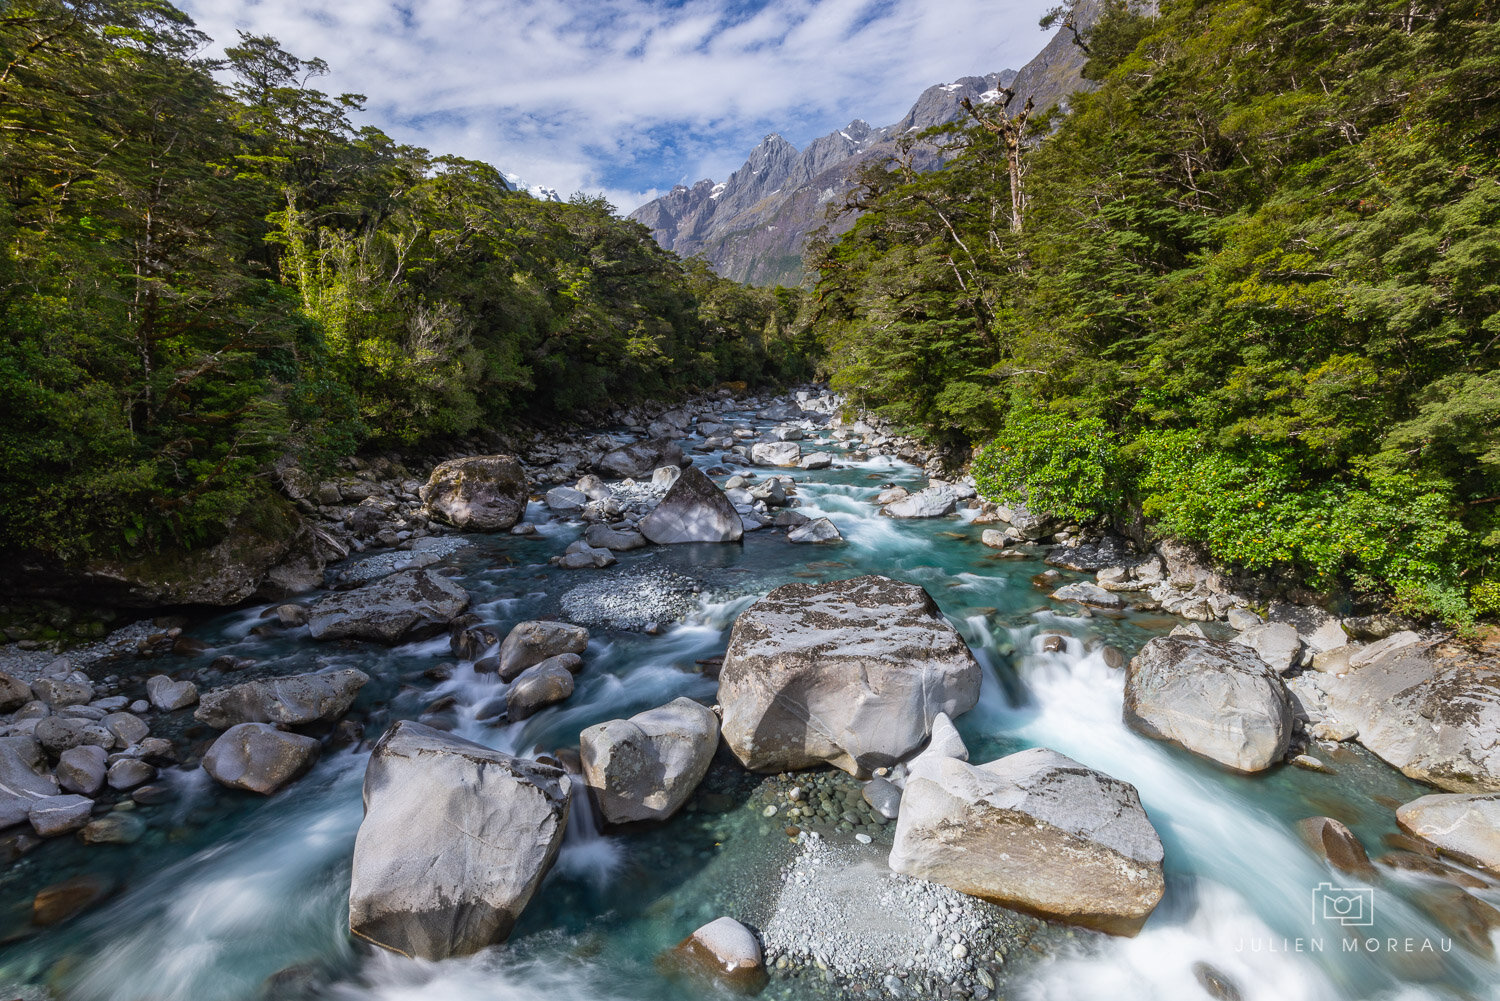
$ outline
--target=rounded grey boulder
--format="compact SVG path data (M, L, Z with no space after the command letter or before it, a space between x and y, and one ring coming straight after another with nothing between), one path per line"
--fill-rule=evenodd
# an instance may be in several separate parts
M531 620L519 623L508 633L498 652L498 673L501 680L512 681L523 671L548 659L566 653L581 654L585 651L589 638L588 630L581 626L546 620Z
M833 583L791 583L776 589L741 613L734 625L720 675L719 700L723 708L723 737L744 766L756 771L799 769L828 763L864 779L873 768L895 764L928 739L936 714L960 715L976 705L981 673L972 653L921 586L873 575Z
M1091 769L1047 748L1035 748L976 766L955 757L924 755L912 763L901 801L890 865L897 872L938 882L972 896L1041 916L1116 934L1135 934L1164 894L1163 849L1132 785Z
M613 824L665 820L677 811L702 781L718 745L719 725L714 711L683 696L666 705L631 716L598 724L585 729L579 738L584 779L605 820Z
M259 680L214 690L204 694L194 715L197 720L221 730L246 722L272 723L287 726L300 726L318 722L335 722L345 714L360 690L369 680L369 676L357 669L342 669L324 674L303 674Z
M507 716L512 722L527 719L542 708L566 700L574 691L573 663L579 659L574 654L563 654L526 669L516 678L506 693Z
M337 592L322 599L311 608L309 623L311 636L319 641L346 638L369 639L390 645L406 639L420 638L438 633L467 608L470 599L464 589L452 580L429 570L419 569L398 573L351 591Z
M382 947L412 957L433 960L472 953L505 938L556 857L567 826L572 781L562 769L513 757L413 722L401 721L392 726L374 747L364 780L365 815L355 840L350 893L350 929L355 934Z
M522 519L527 503L528 487L524 471L516 458L503 454L461 458L441 463L433 471L428 481L420 490L420 496L432 516L457 528L475 531L496 531L508 529Z
M657 544L734 542L743 537L743 526L739 514L723 491L696 467L686 466L658 505L640 521L639 530L646 539Z
M266 723L251 722L236 725L223 733L203 756L202 766L209 775L225 786L270 795L307 771L319 756L320 744L315 738L284 732Z
M1240 773L1262 771L1284 758L1294 728L1291 697L1279 675L1247 646L1187 636L1154 637L1127 665L1123 716L1127 726L1148 737L1168 741Z

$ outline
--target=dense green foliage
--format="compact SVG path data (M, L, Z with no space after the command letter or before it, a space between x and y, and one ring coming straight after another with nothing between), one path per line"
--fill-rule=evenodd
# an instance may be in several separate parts
M945 170L921 177L896 167L864 177L857 226L816 255L818 324L831 349L837 385L857 400L955 445L994 440L979 461L986 487L997 496L1031 496L1073 516L1111 515L1138 505L1158 531L1201 543L1223 564L1294 572L1312 584L1390 597L1403 609L1464 621L1500 608L1500 13L1486 1L1166 0L1151 19L1115 0L1092 31L1087 75L1100 86L1035 121L1024 161L1025 231L1008 231L1010 193L1003 149L981 128L948 134L960 151Z
M285 455L314 468L367 442L412 444L510 420L567 417L649 397L666 397L726 379L762 382L803 375L795 339L785 333L797 307L786 293L740 287L659 249L644 227L619 219L603 201L580 196L563 205L517 194L486 164L430 154L351 123L358 96L330 97L306 85L327 67L287 54L273 39L243 36L221 63L202 59L207 40L165 0L23 0L0 9L0 320L1 469L0 548L69 557L207 542L257 496L269 468Z

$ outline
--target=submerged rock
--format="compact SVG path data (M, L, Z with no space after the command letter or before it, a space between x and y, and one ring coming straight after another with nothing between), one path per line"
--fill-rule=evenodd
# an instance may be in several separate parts
M421 569L402 572L351 591L333 593L317 602L310 611L309 626L312 637L319 640L347 638L368 639L391 645L404 640L422 638L439 632L468 607L469 597L463 588L452 580L429 570Z
M1437 847L1443 853L1461 861L1500 874L1500 794L1431 794L1414 800L1398 809L1395 819L1403 830Z
M427 483L420 488L420 496L431 516L458 528L471 531L498 531L511 528L523 517L527 503L528 486L524 471L515 457L504 455L487 455L462 458L443 462L434 469Z
M1354 833L1343 823L1328 817L1314 817L1299 822L1298 830L1305 843L1340 872L1361 877L1368 880L1374 877L1375 871L1362 844Z
M320 751L319 742L313 738L281 731L266 723L248 722L231 727L220 736L203 756L202 767L216 781L229 787L270 795L306 772L316 760Z
M580 737L580 751L585 781L606 822L614 824L664 820L677 812L703 779L718 745L719 723L713 711L688 698L678 698L669 704L622 719L597 724L584 730Z
M1124 715L1126 724L1143 735L1173 743L1237 771L1254 772L1267 768L1284 758L1292 735L1293 715L1290 695L1277 673L1247 647L1192 637L1158 637L1151 640L1127 666Z
M345 714L360 690L370 679L365 673L356 669L342 669L327 673L294 675L259 680L211 691L203 695L194 716L198 720L221 730L246 722L262 722L294 727L320 722L334 723Z
M350 889L350 929L355 935L403 955L432 961L473 952L505 939L555 858L566 829L572 781L561 768L516 758L413 722L401 721L390 728L372 751L364 782L365 815L355 842Z
M1050 918L1118 934L1134 934L1164 894L1163 849L1132 785L1085 767L1046 748L1035 748L977 766L946 756L925 757L913 763L904 789L890 866L898 872L929 879L992 902Z
M768 979L759 942L751 930L733 918L721 917L696 930L673 949L669 967L680 975L722 984L737 992L749 994L757 993L766 986Z
M978 699L980 670L971 652L922 587L878 575L828 583L797 583L779 587L740 614L733 628L720 675L719 700L724 709L723 736L745 767L762 772L806 768L828 763L859 776L903 758L929 737L936 713L958 715L971 709Z
M744 534L740 517L724 492L696 467L687 466L660 502L639 524L640 533L651 542L660 544L738 542Z

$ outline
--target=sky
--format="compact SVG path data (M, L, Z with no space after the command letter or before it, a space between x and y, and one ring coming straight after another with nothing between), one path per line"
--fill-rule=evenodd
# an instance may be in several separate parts
M860 117L878 127L898 121L926 86L1024 65L1047 41L1036 21L1055 0L340 0L188 0L179 3L220 46L234 43L237 31L274 35L295 56L326 60L331 72L313 85L330 93L361 93L368 101L359 123L376 125L399 141L485 161L533 185L604 195L624 214L679 184L725 179L767 133L777 132L799 147Z

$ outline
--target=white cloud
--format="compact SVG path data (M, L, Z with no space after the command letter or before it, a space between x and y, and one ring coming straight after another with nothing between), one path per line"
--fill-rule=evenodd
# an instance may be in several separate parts
M284 47L304 58L321 57L332 67L322 89L368 95L368 120L401 141L484 160L562 192L601 192L627 212L675 182L727 177L765 130L780 131L798 146L859 116L879 125L897 120L925 86L967 75L1021 67L1046 41L1035 22L1051 0L773 0L752 13L744 0L690 0L671 8L649 0L421 0L318 3L307 0L185 0L183 6L218 43L234 42L236 28L278 37Z

